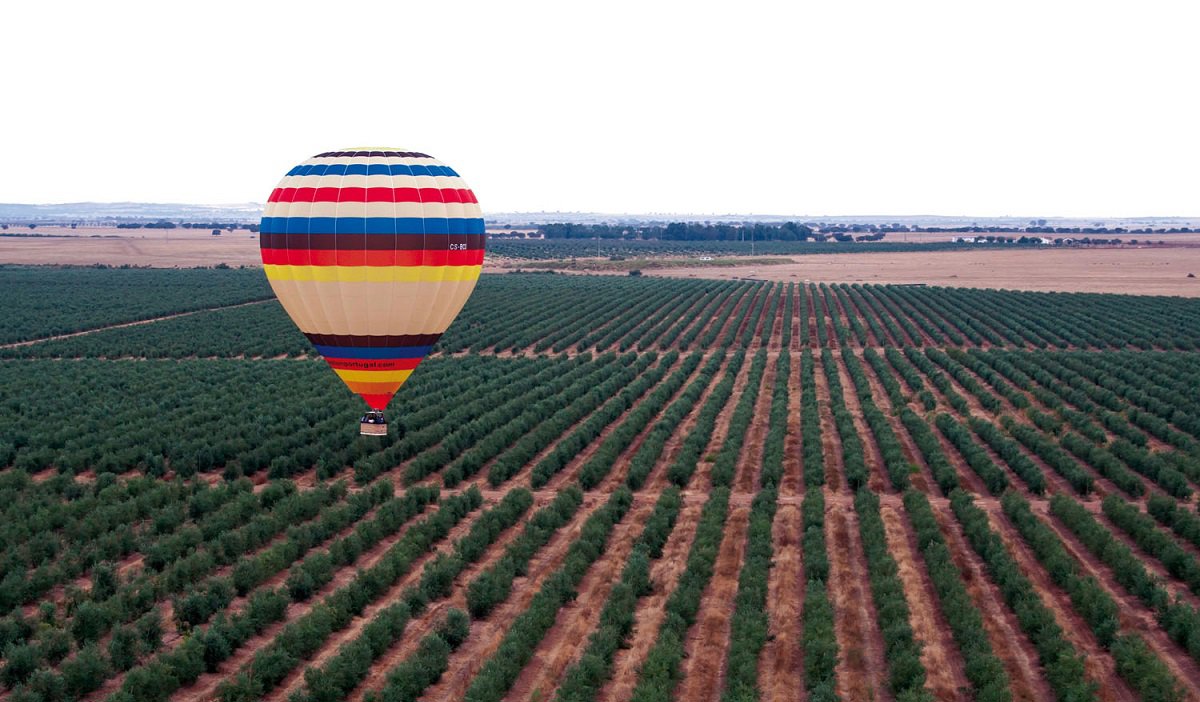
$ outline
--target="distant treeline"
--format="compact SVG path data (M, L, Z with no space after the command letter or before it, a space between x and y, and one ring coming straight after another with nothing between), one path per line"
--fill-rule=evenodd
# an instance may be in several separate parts
M1200 231L1200 229L1187 227L1157 228L1146 227L1142 228L1109 227L1061 227L1039 226L1013 227L997 227L966 226L954 228L922 227L912 227L898 231L929 232L962 233L1016 233L1039 234L1157 234L1191 233Z
M1117 246L1127 244L1136 245L1140 243L1147 244L1155 243L1149 240L1141 241L1137 239L1124 240L1117 238L1102 238L1084 237L1080 238L1064 237L1056 237L1052 239L1048 237L1028 236L1013 237L1009 236L989 235L984 236L970 237L956 237L952 240L956 243L973 244L1014 244L1023 245L1088 246ZM1161 240L1156 243L1162 244Z
M203 223L185 222L178 224L171 221L162 220L155 222L126 222L115 225L120 229L173 229L177 228L190 229L204 229L232 231L239 229L255 232L259 231L259 224L233 223Z
M787 222L780 224L765 224L759 223L747 225L675 222L665 225L619 225L558 223L541 225L538 230L545 238L560 239L632 239L674 241L799 241L816 238L824 241L810 226L796 222Z
M632 225L553 223L538 226L538 233L548 239L610 239L678 241L832 241L880 241L889 232L905 232L1015 234L1019 235L1038 234L1067 235L1188 233L1200 230L1187 227L1160 228L1090 227L1055 227L1032 223L1024 227L978 226L942 227L913 226L898 224L833 224L791 221L778 224L747 224L675 222L664 225Z

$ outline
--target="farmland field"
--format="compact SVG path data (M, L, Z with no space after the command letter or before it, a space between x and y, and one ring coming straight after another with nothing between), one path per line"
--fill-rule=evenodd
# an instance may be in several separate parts
M1200 233L1175 233L1159 236L1165 245L1071 248L953 244L948 233L889 233L882 242L845 243L802 241L743 242L725 241L599 241L582 239L548 240L490 239L483 271L493 273L535 268L624 274L640 267L646 275L733 280L751 278L781 282L857 282L865 284L927 283L947 286L1042 291L1097 292L1200 297L1200 271ZM258 236L239 229L213 238L206 230L155 230L94 227L60 228L46 226L30 232L0 236L0 264L138 266L173 268L225 265L258 269L261 258ZM751 264L751 258L772 258L772 265ZM716 258L711 262L697 261L703 255Z
M997 249L980 248L936 251L887 253L862 245L858 256L828 255L798 256L773 266L742 265L712 269L684 266L652 273L656 275L737 279L748 277L786 282L844 282L918 284L1041 291L1066 291L1200 297L1200 248L1192 246L1134 248L1040 249L1033 248Z
M289 322L256 271L55 269L0 267L0 389L0 696L15 700L191 701L474 700L1200 700L1200 299L1169 297L858 284L535 274L486 275L459 318L394 399L388 437L357 436L358 403Z

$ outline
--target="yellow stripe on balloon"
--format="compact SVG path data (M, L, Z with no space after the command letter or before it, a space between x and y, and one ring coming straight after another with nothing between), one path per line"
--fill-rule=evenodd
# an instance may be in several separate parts
M264 264L263 268L269 280L276 281L357 282L398 282L407 283L478 280L482 266L321 266Z
M404 382L412 372L412 369L404 370L360 370L334 369L338 376L347 382Z

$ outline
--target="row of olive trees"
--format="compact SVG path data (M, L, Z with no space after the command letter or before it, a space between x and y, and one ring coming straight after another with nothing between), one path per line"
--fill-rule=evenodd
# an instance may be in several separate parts
M271 290L260 270L175 269L66 267L35 266L31 267L6 267L0 271L0 299L6 300L5 314L0 321L0 344L72 333L119 323L150 319L175 313L205 309L270 298Z
M779 491L784 472L785 442L789 414L788 409L791 361L789 353L783 349L777 358L766 437L763 445L759 468L760 489L752 501L747 527L746 542L730 626L730 635L723 700L757 700L758 658L767 641L769 627L767 601L768 581L774 549L772 532ZM773 310L767 319L774 320Z
M496 458L489 468L487 478L490 485L496 487L516 474L530 461L572 426L589 415L611 398L620 397L619 404L629 400L620 393L629 385L636 384L638 380L657 359L655 353L640 355L627 355L619 357L618 362L622 367L610 377L590 386L577 385L573 401L564 406L562 397L547 398L508 424L508 440L496 442L501 446L508 446ZM481 459L477 464L449 466L443 473L443 482L451 487L459 477L457 469L462 468L464 478L483 466Z
M687 632L696 619L704 592L711 578L723 536L728 513L734 466L743 446L748 418L752 413L766 363L766 351L759 351L747 372L748 380L746 388L735 407L729 430L711 469L711 490L702 510L684 571L680 574L665 604L666 616L659 628L655 642L640 668L632 699L638 702L653 702L670 699L671 691L678 680ZM744 362L744 351L739 350L731 357L724 376L701 408L697 421L684 440L682 449L668 471L668 478L681 489L688 485L712 437L716 418L731 398L734 381Z
M638 318L637 323L618 339L615 344L622 353L632 350L645 351L654 347L657 340L668 327L680 322L684 318L694 318L700 301L704 298L705 289L698 287L684 294L674 291L659 300L651 302ZM605 348L603 340L600 340L598 348Z
M607 476L618 458L653 421L658 420L656 427L665 422L669 423L678 413L679 402L668 407L668 403L682 389L703 359L702 354L694 353L688 355L674 372L628 413L625 418L601 443L592 455L579 469L579 482L584 489L593 489ZM692 393L689 388L679 398L693 398L686 406L689 411L699 393ZM642 444L654 441L661 433L652 428ZM627 481L632 490L640 488L641 482L634 484ZM720 359L714 356L715 363L719 365ZM627 476L633 474L632 467Z
M650 574L651 561L661 557L665 543L672 532L682 504L682 497L678 488L673 486L665 489L656 502L654 510L637 539L622 571L620 579L613 587L601 611L598 626L590 636L579 661L567 669L555 696L557 702L584 702L594 699L600 688L611 676L614 657L619 649L624 647L633 628L638 601L653 590Z
M595 359L585 354L572 359L539 359L531 361L522 374L512 375L506 374L489 383L481 383L477 390L467 390L460 398L460 405L451 411L453 421L449 424L438 421L435 425L444 431L406 432L394 450L384 450L377 456L368 457L355 463L356 478L361 481L373 478L401 461L409 459L404 474L405 482L412 484L441 469L444 483L448 474L454 479L472 474L487 460L505 448L512 439L507 436L517 428L529 426L538 419L527 410L551 397L572 396L610 377L618 368L615 355L606 355Z
M112 670L128 670L137 658L158 648L160 625L155 604L176 593L173 611L180 630L184 630L226 606L233 598L234 587L229 577L215 577L203 582L197 582L218 566L232 564L241 554L258 547L300 519L307 519L346 494L344 486L299 493L288 483L277 483L255 496L242 483L229 486L246 489L204 488L208 491L234 494L239 496L194 525L143 542L145 567L122 580L110 562L96 563L91 570L92 589L85 591L70 586L61 617L53 605L45 602L41 632L47 642L26 646L20 653L25 666L34 661L53 667L71 650L70 642L82 649L112 631L108 650ZM60 643L66 641L68 646L59 656ZM241 523L239 527L226 531L220 529ZM254 510L247 520L245 507Z
M589 516L582 526L579 535L570 546L559 568L545 579L525 610L510 623L497 649L479 670L468 689L464 699L474 702L490 701L499 702L509 690L543 638L556 620L559 610L576 595L576 589L589 568L605 551L613 529L627 513L633 501L633 494L623 486L614 491L606 502Z
M802 640L805 670L805 686L812 702L835 702L838 698L836 694L836 673L838 646L834 623L834 614L827 587L830 571L824 527L825 503L823 489L825 482L825 458L822 443L812 350L805 349L801 359L800 417L801 437L801 452L805 489L805 495L801 505L803 562L805 585Z
M183 358L270 358L278 356L297 356L314 353L313 347L297 329L276 301L234 308L217 310L162 320L154 323L98 331L93 333L3 350L3 356L25 358L148 358L152 359Z
M859 394L859 400L894 487L904 491L903 502L917 537L917 542L940 605L962 654L975 697L981 700L1011 700L1008 677L983 630L981 614L968 593L962 576L941 533L937 520L925 495L908 487L909 465L889 421L874 404L871 387L862 366L852 354L844 353L843 360ZM883 538L882 524L878 514L878 497L864 489L855 500L872 578L872 587L879 607L881 594L897 608L904 604L903 593L894 593L887 558L879 553L879 539ZM926 423L905 406L901 412L902 419L944 492L958 488L957 476ZM895 663L900 659L893 659L893 690L919 690L923 678L913 670L896 669ZM911 636L889 631L885 622L881 622L886 644L910 651L919 648ZM1004 476L988 459L984 474ZM996 491L1008 486L1003 480Z
M833 354L827 348L822 350L822 363L829 388L831 404L842 447L842 457L848 483L855 492L854 507L857 514L860 535L866 559L872 597L887 651L890 672L889 685L894 694L905 699L929 699L929 694L925 687L926 672L920 660L920 642L916 639L910 624L909 610L895 560L890 553L879 508L879 497L866 486L868 477L863 445L847 409ZM889 469L889 476L897 476L900 471ZM907 487L907 474L900 485Z
M1087 622L1099 642L1113 654L1118 672L1143 699L1162 700L1182 700L1183 695L1173 675L1148 647L1139 634L1120 634L1119 606L1095 578L1084 574L1077 560L1069 554L1058 535L1031 511L1029 503L1014 492L1004 494L1001 502L1004 512L1056 584L1067 592L1077 613ZM1070 528L1074 522L1069 517L1063 521Z
M248 638L268 624L282 617L290 596L289 585L275 589L250 591L247 603L237 612L229 612L227 599L223 597L211 627L194 629L182 646L169 650L131 670L121 687L138 699L146 699L146 680L165 676L183 685L195 678L182 673L196 668L198 659L200 669L212 669ZM349 518L354 519L391 492L389 486L359 493L349 498L357 504L334 503L328 506L318 517L288 529L288 539L263 552L240 558L234 573L244 572L246 564L254 563L269 569L260 578L286 567L288 558L319 542ZM363 548L362 540L388 529L393 532L421 511L424 506L437 497L437 489L415 488L402 497L386 501L378 508L376 522L359 524L361 528L341 541L354 541L354 547L338 549L337 553L357 553ZM230 598L231 591L248 585L243 577L211 577L205 586L176 599L177 630L184 631L212 616L205 600L217 589ZM100 680L127 667L113 664ZM143 649L139 655L151 652Z
M1163 629L1194 658L1200 660L1200 615L1195 608L1172 597L1155 577L1149 573L1143 561L1127 546L1119 542L1110 530L1099 523L1093 515L1073 499L1065 495L1056 495L1051 501L1051 510L1096 556L1112 569L1115 578L1121 586L1137 597L1154 613ZM1200 567L1195 558L1176 544L1173 539L1156 528L1152 519L1141 513L1140 509L1111 494L1103 503L1104 514L1121 530L1128 534L1140 547L1163 564L1171 575L1180 579L1193 589L1200 584Z
M640 446L631 457L624 483L633 490L640 489L656 465L668 440L699 401L706 389L711 385L726 358L723 352L715 352L701 369L699 373L675 399L657 417ZM710 406L712 396L722 396L727 399L732 390L736 369L732 374L729 369L740 368L742 360L741 354L734 354L722 379L714 388L710 398L701 409L700 420L711 427L716 420ZM597 484L612 466L607 463L602 463L594 468L590 460L581 471L581 484L587 487ZM698 440L685 439L686 451L697 458L703 449Z
M1039 660L1046 671L1046 679L1058 699L1091 699L1098 687L1086 679L1083 657L1071 643L1038 592L999 535L991 528L987 514L975 504L972 495L958 489L950 495L952 511L960 524L967 541L980 557L1007 604L1038 653Z
M497 504L477 517L466 535L456 541L449 554L439 554L426 564L417 583L405 589L394 603L378 612L355 639L340 646L335 655L320 667L309 667L304 673L305 687L290 698L300 702L334 702L345 698L360 685L373 663L395 643L403 633L407 619L422 612L430 603L448 596L455 579L465 568L479 560L501 534L521 519L533 504L533 496L528 490L518 488L508 492ZM459 615L451 615L450 625L457 631L465 629L469 622L458 620Z
M972 686L975 699L981 701L1006 702L1012 699L1009 678L1000 659L996 656L983 624L983 616L969 594L960 571L940 530L939 525L927 498L918 491L910 489L904 495L903 501L914 529L927 573L937 595L940 606L963 658L966 675Z
M1078 374L1042 354L1034 354L1017 362L1027 364L1044 389L1038 400L1055 410L1057 416L1044 413L1025 402L1025 413L1038 428L1049 434L1060 434L1059 443L1065 449L1131 495L1141 494L1145 486L1130 470L1149 478L1170 494L1181 499L1191 495L1191 489L1184 474L1145 449L1146 437L1120 415L1092 401L1082 387L1091 387L1091 394L1104 400L1109 406L1122 407L1123 403L1112 393L1096 385L1091 385ZM982 401L989 399L998 405L999 401L981 388L964 365L947 355L930 349L928 353ZM997 372L975 356L958 352L958 358L969 361L987 371ZM1110 443L1107 435L1094 418L1111 428L1118 437ZM1025 397L994 376L993 383L1009 388L1016 397ZM1017 380L1031 386L1030 377L1022 373ZM1065 422L1077 431L1062 434ZM1015 373L1021 373L1009 364L1004 364ZM1067 406L1067 401L1084 412ZM1037 365L1033 359L1041 359L1043 365Z
M301 662L316 652L333 633L346 627L368 604L377 600L401 577L407 573L421 556L432 551L457 523L482 504L482 496L476 488L442 499L435 513L408 528L400 539L390 546L380 559L368 569L359 571L350 582L334 591L300 617L288 623L270 643L257 650L251 662L217 689L219 697L226 702L256 698L271 691Z
M466 357L467 365L459 366L460 359L429 359L421 366L424 373L440 370L444 365L453 371L453 375L443 379L444 387L432 397L414 394L410 411L392 422L404 425L403 436L378 451L361 457L354 462L355 479L360 483L369 482L403 462L408 462L402 478L406 484L413 484L451 462L478 442L495 422L523 406L523 397L537 398L547 385L556 386L559 379L593 371L591 355L583 354L572 359L560 358L514 359L479 362L486 357Z
M662 323L669 326L657 337L660 348L671 348L677 346L686 349L696 337L701 329L725 301L727 294L726 287L708 288L700 300L677 320L670 320ZM639 351L647 348L639 344ZM740 285L740 283L727 283L727 285Z
M461 610L451 609L438 627L421 640L416 650L407 658L388 672L384 686L380 691L367 691L363 698L365 702L416 702L427 687L436 682L447 667L450 654L464 642L469 634L470 618ZM338 697L331 698L327 695L313 695L319 699L343 699Z

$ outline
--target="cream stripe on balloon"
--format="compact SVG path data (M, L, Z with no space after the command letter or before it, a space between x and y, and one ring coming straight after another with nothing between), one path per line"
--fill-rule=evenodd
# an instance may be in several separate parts
M432 158L396 157L342 157L315 157L305 161L300 165L340 165L365 164L369 162L375 164L421 166L434 166L447 167L444 163Z
M369 175L353 174L344 176L344 183L341 187L381 187L400 188L405 187L422 188L451 187L461 189L470 189L461 177L399 174L394 176L388 175ZM290 175L281 180L277 187L318 187L318 183L323 176L313 175ZM444 186L438 186L439 182L449 182Z
M276 264L264 264L264 270L270 280L310 281L327 282L389 282L393 280L387 266L312 266ZM395 273L395 282L407 283L473 280L478 279L482 266L398 266Z

